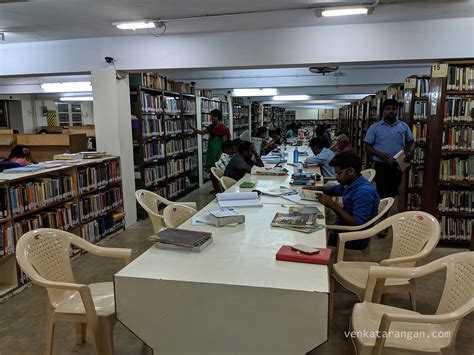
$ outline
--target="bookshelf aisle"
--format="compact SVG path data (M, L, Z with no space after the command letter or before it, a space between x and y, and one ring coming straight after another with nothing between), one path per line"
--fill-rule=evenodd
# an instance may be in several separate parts
M132 131L134 150L134 163L136 188L149 190L171 200L179 198L194 189L198 186L198 163L197 136L189 127L189 123L196 127L196 97L191 94L139 86L131 89ZM139 218L147 217L145 211L137 205ZM180 89L179 83L172 84Z
M25 233L35 228L53 228L69 231L93 243L97 242L106 237L114 234L125 227L120 169L120 161L118 157L112 157L80 162L72 165L40 170L32 173L0 173L0 249L0 297L4 297L16 289L24 285L28 281L16 265L14 254L16 241ZM76 254L78 250L71 250L71 255Z
M201 129L208 127L212 122L210 112L215 109L221 110L221 101L218 99L212 97L212 92L208 91L204 91L200 94L208 97L201 96ZM210 180L210 172L204 169L206 165L207 152L209 140L209 134L205 134L200 136L202 149L201 153L202 159L202 165L203 183L204 183Z

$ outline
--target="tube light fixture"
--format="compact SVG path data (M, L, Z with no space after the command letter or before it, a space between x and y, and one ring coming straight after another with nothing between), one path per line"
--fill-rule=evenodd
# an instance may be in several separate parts
M278 91L276 88L266 88L260 89L256 88L254 89L233 89L233 96L240 97L264 96L272 96L277 95Z
M90 80L85 82L74 82L52 83L44 83L40 85L41 89L42 89L46 92L57 92L55 93L64 92L92 92L92 86Z
M273 96L273 100L276 101L303 101L308 100L311 98L307 95L281 95L277 96Z
M116 22L112 24L121 30L131 30L136 31L134 30L141 29L154 28L156 27L155 20L142 20L138 21L120 22Z
M351 8L344 8L324 9L320 9L316 10L316 16L319 17L334 17L338 16L361 15L371 15L373 11L373 9L368 7L355 7Z
M91 96L73 96L69 97L60 97L60 101L93 101L93 97Z

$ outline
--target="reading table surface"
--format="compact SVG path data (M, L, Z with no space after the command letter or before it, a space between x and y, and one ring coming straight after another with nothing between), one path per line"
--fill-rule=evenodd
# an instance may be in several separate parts
M282 245L303 244L316 247L326 247L325 230L307 234L269 226L276 212L288 213L288 207L295 204L280 197L262 196L263 207L236 208L238 212L245 214L246 223L236 226L215 227L207 225L192 225L190 219L179 228L212 232L213 242L200 253L164 250L152 247L114 276L117 317L120 321L159 354L304 354L327 340L329 280L328 267L322 265L277 261L274 257ZM238 193L240 184L245 181L255 181L256 187L241 191L288 186L294 167L288 166L290 174L282 177L246 175L228 191ZM215 200L197 213L204 216L210 210L219 208ZM324 211L323 205L319 205L320 211Z

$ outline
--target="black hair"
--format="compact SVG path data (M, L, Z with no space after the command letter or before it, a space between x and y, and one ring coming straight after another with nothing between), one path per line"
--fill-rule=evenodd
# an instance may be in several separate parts
M233 141L235 146L238 147L243 140L239 138L235 138Z
M22 151L26 148L29 148L25 145L18 145L13 148L8 157L7 160L9 160L13 158L25 158L26 156L24 152Z
M318 136L316 137L311 139L309 145L311 147L316 147L321 149L325 147L326 147L327 143L323 136Z
M254 144L248 141L243 141L239 144L238 149L239 154L241 154L252 149L252 145Z
M263 134L267 133L268 130L267 127L261 126L263 127L259 127L256 131L256 136L258 137Z
M228 141L223 142L221 149L223 151L225 151L230 149L236 146L235 142L231 140L226 140Z
M400 107L400 103L395 99L387 99L383 102L382 107L382 111L388 106Z
M222 112L218 109L213 109L210 113L211 116L218 117L216 118L220 121L222 121Z
M357 175L359 175L362 167L361 160L355 153L350 151L346 151L341 153L337 155L329 162L329 166L333 167L337 167L341 169L355 168L354 169Z
M324 126L322 125L318 125L316 128L315 133L316 131L316 136L322 136L325 132L326 130Z

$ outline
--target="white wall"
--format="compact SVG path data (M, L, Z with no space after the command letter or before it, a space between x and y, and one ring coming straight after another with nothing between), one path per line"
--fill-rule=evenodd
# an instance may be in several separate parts
M56 100L36 100L35 102L37 123L37 127L43 126L47 126L47 117L43 115L42 106L46 106L48 110L56 110ZM94 124L93 115L93 106L92 102L81 102L82 116L83 120L83 124Z
M23 120L22 125L11 122L13 126L18 127L23 126L23 133L29 133L33 132L34 128L34 108L32 104L32 95L0 95L0 99L4 100L8 100L21 101L21 105L22 119Z
M467 58L474 56L474 22L472 18L456 18L424 21L327 26L218 33L203 33L183 35L166 35L160 38L149 36L134 36L7 44L0 45L0 75L14 75L52 73L85 73L95 69L111 67L103 61L105 56L115 57L117 68L125 70L259 67L299 65L305 66L316 63L347 63L434 60L448 58ZM136 53L147 53L140 56ZM285 50L280 50L284 46Z
M306 109L302 108L300 109L296 109L295 112L296 120L316 120L318 116L318 110L316 109Z

